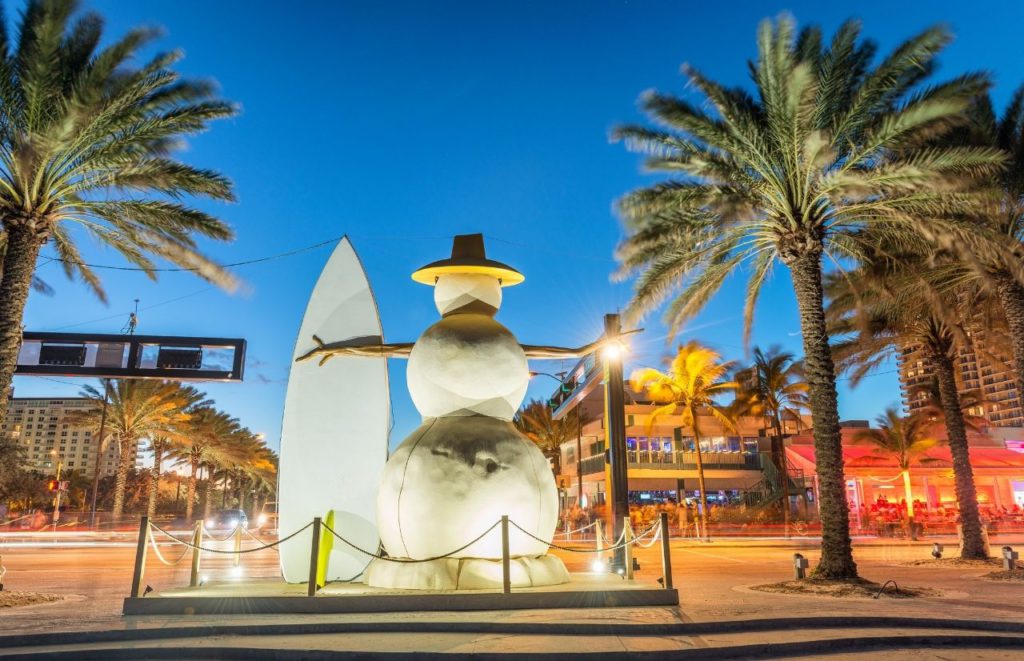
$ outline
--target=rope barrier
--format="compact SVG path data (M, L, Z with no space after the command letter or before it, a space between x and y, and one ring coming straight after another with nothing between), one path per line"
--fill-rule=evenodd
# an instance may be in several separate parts
M364 554L381 560L399 563L416 563L429 562L449 557L464 550L479 541L501 523L497 521L486 530L471 541L458 548L451 551L445 554L423 559L397 558L391 557L369 552L357 546L340 535L326 524L321 522L321 525L329 532L344 543L359 552Z
M233 538L237 530L241 525L240 523L235 526L228 534L225 538L217 538L213 536L210 530L206 527L204 522L203 529L205 534L211 541L220 542L228 541Z
M260 547L238 550L240 551L230 550L212 549L198 546L175 537L155 524L150 525L176 542L191 548L213 553L228 554L245 554L275 547L291 539L313 525L312 521L286 537Z
M652 537L651 538L649 543L644 543L640 541L642 536L637 536L632 540L635 545L644 548L649 548L655 544L659 540L661 533L660 526L657 526Z
M597 520L587 525L577 529L569 531L564 531L556 534L556 536L569 536L578 533L582 532L597 525Z
M263 543L264 540L259 538L247 529L243 528L243 532L255 541L260 542L258 543ZM277 553L281 552L276 547L272 547Z
M171 566L175 566L189 553L190 549L186 547L175 561L171 562L167 560L161 553L153 535L152 524L148 531L149 540L156 556L164 565Z
M601 533L602 539L605 545L612 547L616 547L624 542L625 529L624 529L613 543L604 533L603 528Z
M527 536L552 548L568 552L581 553L596 553L595 549L585 549L565 547L544 540L527 531L510 519L510 524ZM601 549L602 552L615 550L626 546L635 542L635 540L621 542ZM655 524L636 537L642 537L647 535L659 525Z

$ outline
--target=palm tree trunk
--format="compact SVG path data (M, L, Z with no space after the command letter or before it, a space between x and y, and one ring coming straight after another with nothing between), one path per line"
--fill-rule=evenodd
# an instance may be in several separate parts
M781 421L776 413L773 420L774 434L772 441L772 450L781 482L783 519L784 525L784 536L789 538L790 520L791 513L790 508L789 479Z
M812 415L816 466L819 485L819 501L822 530L821 557L815 572L816 577L828 579L853 578L857 576L857 566L853 559L849 527L849 513L846 494L835 372L824 315L821 257L822 249L818 246L787 259L798 305L805 358L805 372Z
M23 317L37 258L43 243L39 233L32 224L23 221L12 223L10 218L4 218L4 229L7 235L7 246L0 277L0 426L5 421L8 409L8 401L15 368L23 337Z
M1009 277L999 279L996 289L1010 332L1010 344L1012 348L1017 383L1018 401L1024 407L1024 288L1014 279Z
M204 520L209 520L212 507L212 500L214 489L214 478L210 466L207 466L207 473L205 489L204 505L203 506Z
M129 452L132 447L132 443L131 439L119 438L119 452L116 476L114 498L112 510L112 520L116 523L121 519L124 507L124 500L127 483L127 478L131 465L131 459Z
M698 412L692 407L690 415L693 421L692 428L694 433L695 453L698 482L700 492L699 501L700 507L701 531L705 541L710 541L710 532L708 526L708 515L707 494L700 442L700 435L697 425L697 418Z
M975 559L988 557L983 539L972 465L970 459L965 424L955 379L953 362L946 347L930 347L929 357L934 369L938 383L941 402L952 460L955 484L963 542L960 557Z
M191 459L190 473L187 485L186 502L186 512L185 516L187 524L191 525L193 518L195 497L196 493L197 477L199 466L198 459L193 456Z
M154 462L150 474L149 495L147 509L147 515L151 518L155 517L159 488L163 450L162 444L154 443Z
M907 509L907 535L908 539L917 540L914 518L914 513L912 492L909 467L905 467L902 472L905 494L905 498Z

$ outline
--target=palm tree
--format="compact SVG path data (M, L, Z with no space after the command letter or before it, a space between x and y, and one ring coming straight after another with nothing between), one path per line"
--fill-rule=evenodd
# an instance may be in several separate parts
M228 439L240 429L238 421L229 415L214 408L210 404L195 408L190 414L189 427L181 444L170 449L167 455L176 462L187 462L190 468L186 494L186 520L191 523L193 516L199 470L205 466L207 472L207 491L203 517L208 518L213 479L211 468L225 456Z
M928 88L923 85L935 68L935 56L952 38L943 28L930 28L901 44L875 65L876 44L860 39L858 22L846 22L826 45L819 27L798 30L790 17L761 23L758 33L758 57L749 66L755 93L722 86L687 66L691 86L703 93L704 102L696 104L662 93L645 94L641 105L665 130L634 126L617 129L615 136L649 155L648 168L680 177L629 193L618 205L629 234L618 250L620 278L640 274L627 316L635 318L659 306L666 297L676 294L665 315L672 331L699 312L731 273L746 262L750 272L744 314L748 336L758 295L776 260L788 267L799 312L814 432L822 526L821 560L815 571L819 578L856 577L850 541L834 369L823 310L823 258L859 258L859 233L941 232L968 223L964 213L972 210L974 181L997 170L1003 158L995 149L922 145L964 121L965 110L989 84L984 74L968 74Z
M47 296L52 296L54 292L53 288L40 278L33 276L31 287L32 290ZM3 260L6 254L7 244L7 239L6 232L2 231L2 226L0 226L0 280L2 280L2 268Z
M996 300L1008 328L1009 345L1015 365L1018 394L1024 399L1024 273L1021 266L1024 255L1024 84L1016 89L1001 118L996 112L989 96L982 96L973 105L970 113L971 123L946 137L947 144L954 146L986 147L1002 151L1007 156L1006 167L988 180L995 192L979 215L985 227L1000 239L1005 250L978 249L969 236L947 241L943 252L956 258L961 268L947 275L981 288Z
M147 516L152 519L156 514L159 489L159 485L163 464L163 458L171 442L166 436L154 435L148 439L148 446L153 455L153 464L150 470L149 489L147 507Z
M927 384L910 390L910 399L918 402L919 412L931 422L944 422L944 413L938 379L933 377ZM965 427L976 432L982 432L989 423L984 417L971 413L977 409L982 408L992 401L984 397L980 390L958 390L959 402L964 421Z
M513 423L520 432L536 444L543 454L551 463L554 474L558 475L560 471L561 445L566 442L577 438L578 427L575 415L569 415L558 420L553 420L551 407L543 400L532 400L518 411L513 419Z
M180 429L190 400L187 393L194 392L191 388L183 388L172 382L137 379L118 380L110 387L105 426L107 434L117 440L119 449L112 514L112 520L119 521L123 513L125 489L141 439L173 435ZM88 424L98 428L102 410L98 406L69 415L69 424ZM83 389L82 395L98 402L103 402L104 393L90 385ZM101 452L103 439L98 440L97 452Z
M148 439L148 446L153 455L153 464L150 470L149 491L147 509L147 514L151 519L156 513L157 501L164 457L170 448L177 444L185 442L189 428L190 411L198 407L211 404L210 400L206 399L206 395L192 387L178 384L178 389L180 412L173 420L173 424L159 433L151 435Z
M876 255L870 266L863 266L855 272L831 275L826 287L830 300L828 314L830 331L838 338L833 349L843 371L850 371L853 386L883 362L911 345L920 347L938 386L943 421L945 425L953 464L955 487L962 526L963 542L961 554L965 558L985 558L986 553L969 453L965 419L955 376L954 353L967 336L961 324L976 310L975 301L963 290L953 290L940 295L928 281L928 272L917 249L922 247L910 241L911 251L899 252L888 248L877 251L889 256L884 259Z
M721 356L716 351L692 341L679 347L677 354L669 363L669 371L663 372L650 368L639 369L631 375L631 386L636 392L645 391L652 401L663 405L651 412L649 427L661 416L681 414L683 426L692 429L694 439L696 463L700 493L701 524L705 539L711 538L708 527L706 488L700 443L702 435L699 422L699 415L704 412L709 413L728 428L736 427L730 411L715 400L723 394L735 391L738 384L724 379L732 367L732 363L721 361Z
M910 538L916 538L914 527L914 513L910 474L911 465L915 460L920 463L926 461L925 453L938 444L937 440L928 434L930 422L925 416L916 416L902 417L895 408L890 407L881 415L876 418L877 429L860 429L854 436L854 441L874 445L876 457L885 459L894 458L903 478L907 511L906 527Z
M771 428L771 457L780 477L783 497L782 506L785 526L788 534L790 512L789 493L789 477L784 444L783 418L795 418L799 423L802 414L808 407L808 385L804 378L801 363L790 354L773 345L766 353L756 346L753 352L753 363L747 368L737 371L735 378L739 389L733 406L735 418L742 415L763 417Z
M234 105L216 99L210 82L185 80L171 69L183 55L178 50L157 55L141 66L131 65L158 34L153 29L135 29L101 47L103 20L95 13L75 14L79 3L73 0L27 0L15 40L6 33L6 21L0 20L0 224L7 239L0 283L0 424L6 416L8 394L21 342L23 313L41 249L50 243L67 276L79 278L101 298L105 299L99 277L83 260L77 247L80 232L121 253L132 264L154 278L158 270L151 257L160 257L224 286L233 283L224 271L196 251L195 236L227 241L233 234L222 221L179 200L190 196L232 201L232 185L218 173L184 164L171 155L185 137L203 131L212 120L235 115Z

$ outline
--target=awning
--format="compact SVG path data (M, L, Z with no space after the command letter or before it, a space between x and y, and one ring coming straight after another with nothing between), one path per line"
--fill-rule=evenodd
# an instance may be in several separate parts
M977 469L987 469L1024 468L1024 454L1003 448L985 447L969 447L972 468ZM866 468L887 468L898 469L895 457L880 455L877 450L869 446L844 446L842 450L844 465L847 469ZM924 455L928 460L923 463L914 460L912 467L931 468L949 468L953 465L949 447L936 447L927 451ZM814 445L793 445L786 448L789 457L797 467L813 472L815 463Z

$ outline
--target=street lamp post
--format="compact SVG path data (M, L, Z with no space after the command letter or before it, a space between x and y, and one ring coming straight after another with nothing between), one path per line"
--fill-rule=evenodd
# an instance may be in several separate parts
M602 361L605 391L606 436L610 469L612 500L612 528L615 540L622 535L625 520L629 515L627 455L626 450L625 415L625 399L623 365L620 345L612 342L602 352ZM621 322L618 314L606 314L604 321L606 338L618 337L621 333ZM615 549L611 568L616 571L626 569L624 547Z

